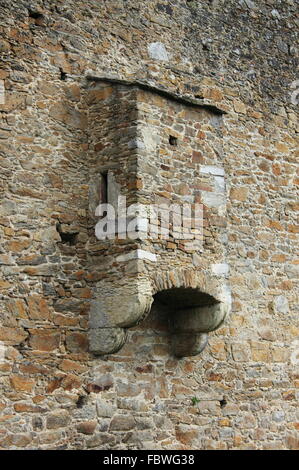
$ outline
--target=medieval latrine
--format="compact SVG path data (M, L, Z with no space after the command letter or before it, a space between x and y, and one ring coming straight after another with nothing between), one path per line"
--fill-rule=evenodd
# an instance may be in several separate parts
M298 243L298 162L297 158L298 52L296 44L298 13L295 1L174 0L138 2L134 0L90 1L0 0L0 166L1 170L0 243L0 372L0 449L299 449L298 422L299 346L298 309L298 261L295 254Z
M225 257L226 205L224 171L221 160L222 150L222 110L203 102L169 94L140 83L91 78L87 94L87 101L90 107L90 136L93 148L97 147L94 157L95 164L92 169L91 209L103 200L111 206L118 215L116 222L105 203L102 213L92 210L91 215L101 216L105 213L106 217L95 223L97 239L103 240L101 263L112 268L111 275L96 282L90 306L90 351L100 355L118 351L126 341L127 333L126 329L139 323L149 313L155 294L156 306L162 304L169 309L170 328L173 332L173 353L177 355L192 355L200 352L207 341L207 333L219 327L229 312L231 304L230 290L226 278L228 267ZM200 128L206 124L210 129L205 151L201 145ZM146 214L151 207L161 211L152 222L152 232L148 227ZM198 205L198 228L192 214L196 201L206 203ZM183 224L183 209L189 209L190 224ZM124 215L119 214L120 196L124 198L123 206L127 209ZM205 265L200 266L200 254L205 260ZM97 231L103 227L102 237Z

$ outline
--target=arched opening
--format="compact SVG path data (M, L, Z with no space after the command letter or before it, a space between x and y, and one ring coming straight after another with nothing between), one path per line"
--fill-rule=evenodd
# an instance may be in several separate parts
M218 328L224 320L225 314L225 310L222 303L210 294L200 291L199 289L187 287L179 287L167 289L157 292L154 296L153 308L157 311L161 310L161 315L167 319L168 326L171 337L171 345L173 354L178 357L189 356L196 355L203 351L208 342L208 333Z

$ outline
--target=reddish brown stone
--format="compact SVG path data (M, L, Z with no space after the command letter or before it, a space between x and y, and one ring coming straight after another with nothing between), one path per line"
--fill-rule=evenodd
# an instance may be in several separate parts
M25 413L41 413L45 411L42 407L38 406L34 406L30 404L24 403L16 403L14 406L14 408L16 412Z
M203 163L203 157L202 153L197 151L193 151L192 156L192 162L195 163Z
M87 421L78 424L77 427L78 432L81 433L88 435L94 434L97 423L96 421Z
M40 320L49 320L51 315L49 307L48 308L47 300L41 296L40 295L32 294L28 299L29 312L28 314L31 319Z
M47 352L53 351L59 348L60 342L60 335L59 331L50 329L45 329L39 328L41 329L33 329L29 330L30 335L29 340L30 348L42 351L49 351Z
M31 241L27 239L25 240L13 240L7 243L6 246L7 250L8 250L15 253L18 252L20 252L26 249L31 245Z
M32 390L35 385L35 380L25 377L17 375L14 375L10 377L10 381L13 388L18 391L31 392Z
M72 332L68 332L66 336L66 346L69 351L74 352L83 352L88 350L88 341L86 333Z
M28 335L27 331L23 330L22 328L18 328L0 327L0 341L6 342L9 344L17 345L24 341L28 336Z

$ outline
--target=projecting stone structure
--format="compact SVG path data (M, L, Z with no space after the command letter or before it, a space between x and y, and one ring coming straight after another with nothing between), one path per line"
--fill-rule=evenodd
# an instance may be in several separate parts
M90 195L91 216L95 214L94 208L99 204L108 203L118 211L118 197L126 198L125 204L141 214L118 215L118 221L110 220L109 207L104 221L100 221L95 227L108 225L109 238L103 246L102 263L108 258L117 269L110 277L99 281L94 289L90 313L90 350L97 354L114 353L122 347L126 339L126 329L140 323L149 313L154 297L156 304L169 311L170 331L173 335L173 352L178 356L191 355L201 352L206 343L208 333L221 325L230 309L230 291L226 280L228 267L225 261L226 217L226 196L223 165L222 134L222 110L209 104L168 93L141 83L91 78L87 96L90 120L89 133L93 148L97 149L93 168ZM158 213L156 219L156 233L151 234L147 226L142 226L142 212L146 214L152 207L161 208L167 216L165 220ZM191 207L200 202L201 213L196 214L199 220L198 228L182 224L184 203L190 207L189 219L192 215ZM201 126L210 125L209 137L203 145ZM130 232L132 225L140 226L133 238ZM167 235L163 231L167 230L171 222L172 228ZM168 208L174 208L170 217ZM118 226L124 222L124 228Z
M298 51L296 2L272 0L141 1L131 0L92 1L2 0L0 4L0 193L0 449L298 449L299 328L298 323L298 179ZM113 209L105 216L102 203L118 210L123 197L131 212L122 213L115 225ZM155 236L155 229L164 235L168 227L162 214L175 205L169 236ZM184 207L192 208L193 222L175 225ZM145 216L152 206L165 208L149 225Z

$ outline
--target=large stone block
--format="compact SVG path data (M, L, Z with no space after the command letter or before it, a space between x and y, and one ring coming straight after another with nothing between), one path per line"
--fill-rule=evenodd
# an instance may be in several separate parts
M117 352L124 344L126 340L127 335L125 329L121 328L93 328L89 330L89 348L91 352L98 355L111 354Z

